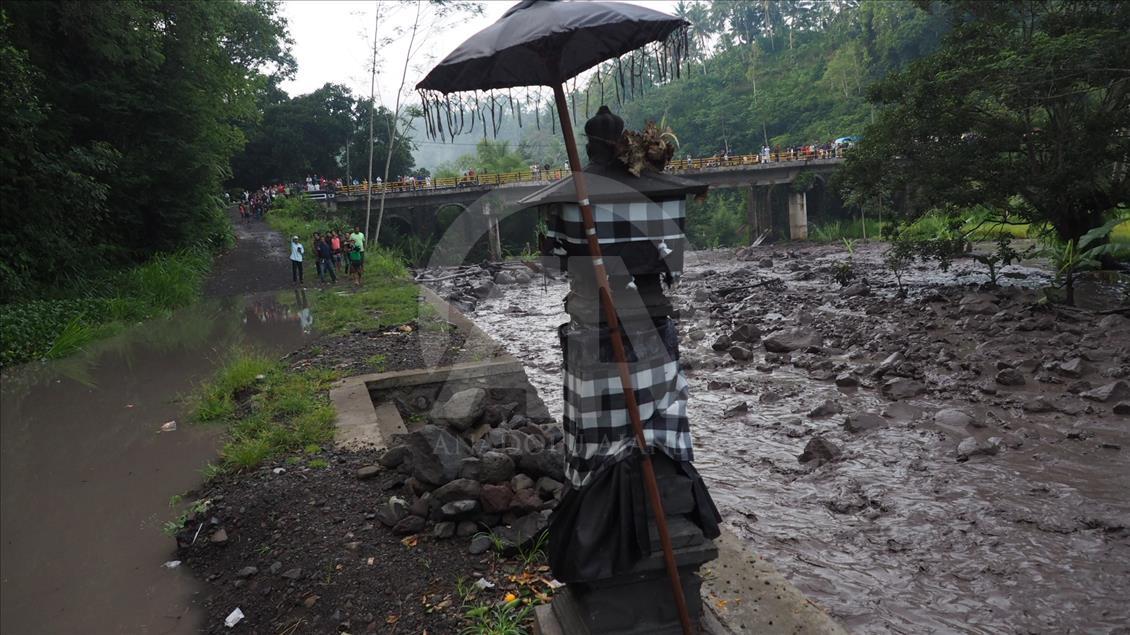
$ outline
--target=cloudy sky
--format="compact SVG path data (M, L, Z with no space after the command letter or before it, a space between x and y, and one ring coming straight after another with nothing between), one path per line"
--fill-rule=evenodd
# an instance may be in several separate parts
M290 31L295 43L293 51L298 63L296 78L282 85L290 95L308 93L328 82L344 84L361 97L369 94L369 68L375 13L379 12L378 38L394 37L395 42L378 50L378 101L391 107L400 78L407 46L407 37L397 37L399 30L411 28L415 11L413 3L397 1L295 0L283 3L283 12L289 22ZM430 68L468 37L497 20L516 1L512 0L488 0L480 3L484 13L477 17L461 16L448 22L447 29L430 28L421 34L423 44L408 72L407 86L413 86ZM671 13L675 0L630 0L635 3Z

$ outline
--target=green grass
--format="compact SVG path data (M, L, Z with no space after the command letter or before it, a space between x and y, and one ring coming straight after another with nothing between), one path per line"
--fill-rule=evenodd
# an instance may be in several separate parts
M465 615L469 623L461 632L462 635L526 635L530 632L526 627L527 622L531 619L533 610L529 605L523 605L519 599L509 602L504 602L494 606L484 604L473 607L466 611Z
M1110 238L1111 242L1126 243L1130 243L1130 220L1128 220L1115 227L1110 234Z
M329 385L338 378L335 372L313 369L297 372L290 371L281 364L251 353L238 353L201 388L197 397L194 417L197 421L225 424L228 430L228 437L221 451L220 467L228 471L253 469L267 460L299 452L316 453L333 438L334 410L328 399Z
M844 239L863 239L864 223L858 220L845 221L840 220L825 223L812 225L809 229L809 239L816 242L839 242ZM876 220L867 219L866 224L866 235L869 240L878 240L880 236L880 223Z
M318 331L329 334L344 334L356 331L372 331L414 322L421 318L429 318L435 311L419 303L417 286L413 283L401 255L395 251L371 246L365 251L364 272L360 289L345 284L335 291L329 291L316 295L311 307L316 317L315 325ZM308 242L314 231L325 231L330 228L347 225L343 220L325 216L317 204L304 199L293 198L277 199L267 218L270 225L287 236L297 235Z
M190 304L200 297L205 278L211 266L212 250L202 246L169 254L160 254L143 264L122 271L94 273L89 279L75 280L52 292L52 296L3 305L0 309L0 365L9 365L36 359L55 359L71 354L93 340L112 335L132 323L150 318Z
M386 356L383 354L376 354L367 358L366 362L375 372L382 372L384 368L386 360Z

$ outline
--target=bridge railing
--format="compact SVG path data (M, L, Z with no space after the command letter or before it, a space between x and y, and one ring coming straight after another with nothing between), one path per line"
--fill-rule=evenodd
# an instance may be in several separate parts
M478 174L474 176L446 177L431 179L427 182L415 180L396 181L366 185L348 185L337 188L337 193L363 195L367 191L374 193L387 192L392 193L443 190L452 188L482 186L494 186L521 183L553 182L570 175L571 171L567 169ZM674 160L667 165L667 172L687 172L720 167L737 167L766 164L805 161L817 159L840 158L844 157L844 147L830 149L794 150L761 154L710 157Z

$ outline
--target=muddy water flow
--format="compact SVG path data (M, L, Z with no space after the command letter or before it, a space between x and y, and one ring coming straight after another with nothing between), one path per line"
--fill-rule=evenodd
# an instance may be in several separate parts
M1104 333L1095 316L1059 320L1058 335L1036 348L1029 332L1011 332L1013 316L985 310L949 323L961 294L983 291L984 274L963 260L950 273L921 268L907 272L910 300L896 299L874 248L860 248L855 257L857 271L872 278L871 297L841 299L826 281L829 264L844 257L829 248L789 254L766 248L750 262L736 261L731 252L699 253L688 266L686 281L676 290L677 303L692 314L682 320L683 353L692 387L690 407L698 467L708 480L729 526L851 630L863 633L1126 633L1130 613L1130 418L1111 413L1111 403L1090 404L1065 391L1065 380L1040 370L1040 359L1073 357L1075 342L1094 342L1082 356L1093 370L1082 379L1094 387L1124 376L1130 329ZM521 360L555 416L561 416L560 359L554 328L566 319L561 304L567 285L551 280L546 288L500 286L503 296L479 303L469 316ZM709 347L721 334L730 332L744 311L764 331L813 323L848 351L829 348L823 357L797 353L789 360L768 359L758 345L750 362L739 363ZM855 368L866 387L868 369L901 348L914 358L914 376L931 388L921 395L892 402L872 387L838 388L829 375ZM797 462L806 442L818 434L843 449L842 459L816 468ZM1040 269L1010 266L1001 306L1048 280ZM718 298L706 291L769 278L782 279L788 291L752 290L725 298L726 312L708 312ZM998 454L956 460L957 442L966 439L1004 439ZM882 414L885 426L853 435L842 427L847 416L859 413ZM1025 387L996 386L992 374L1009 365L1030 375ZM934 413L957 406L973 417L973 426L934 424ZM951 304L926 304L922 296L947 291L958 293ZM843 412L813 417L807 414L828 399ZM1118 302L1119 285L1113 285L1115 296L1090 298L1095 304ZM907 333L921 327L926 334L907 343ZM916 349L928 349L934 357L913 356Z
M301 344L312 323L304 293L293 290L209 300L170 316L134 327L116 337L89 345L86 351L56 362L28 364L4 371L0 393L0 463L3 512L0 525L1 632L17 634L122 633L195 633L199 625L191 606L194 588L186 572L161 566L175 554L173 540L162 532L162 525L177 514L170 506L170 495L194 488L201 480L200 470L216 457L220 429L188 423L185 397L220 365L233 348L249 347L276 355ZM261 248L261 235L241 231L253 251ZM163 423L177 421L176 431L160 432ZM264 274L277 285L282 268ZM263 264L263 253L241 256Z

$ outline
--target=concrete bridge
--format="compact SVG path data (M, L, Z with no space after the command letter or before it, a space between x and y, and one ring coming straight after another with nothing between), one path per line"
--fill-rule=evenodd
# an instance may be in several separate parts
M569 170L551 170L538 173L528 172L501 174L487 174L422 182L399 182L342 188L335 195L334 204L351 210L355 214L365 208L366 195L372 197L375 215L382 190L385 197L385 223L401 225L401 230L422 237L436 235L444 228L440 213L446 208L481 213L491 230L491 251L496 253L497 225L499 218L517 213L516 202L552 181L570 176ZM750 241L777 228L783 231L785 220L779 213L774 223L774 208L781 209L781 197L786 198L788 238L799 240L807 239L808 225L809 190L798 192L776 186L792 184L803 174L810 172L821 197L828 177L844 160L841 150L824 152L793 152L774 154L769 156L749 155L673 161L666 170L686 178L706 183L713 189L745 189L746 195L747 237Z

